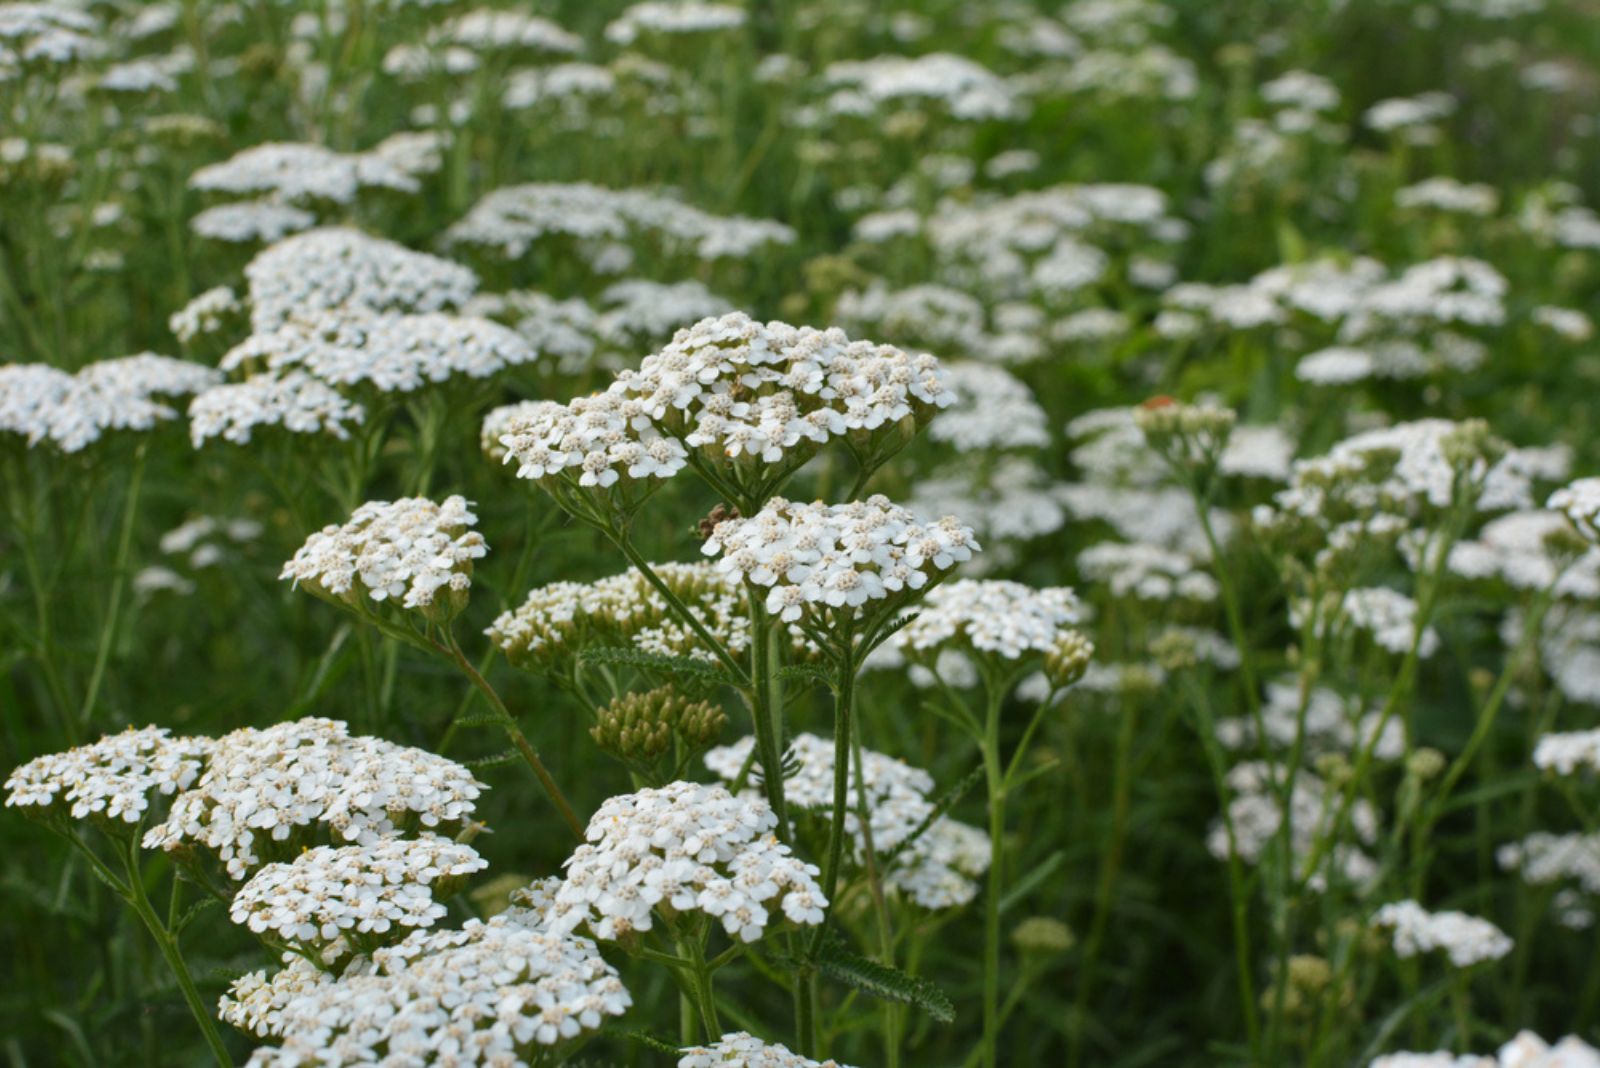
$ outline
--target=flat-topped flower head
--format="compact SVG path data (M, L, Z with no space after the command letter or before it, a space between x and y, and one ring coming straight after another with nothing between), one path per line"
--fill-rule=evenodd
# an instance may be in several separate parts
M448 835L459 829L472 814L483 787L464 766L425 751L398 745L376 737L350 735L344 722L311 717L262 729L242 728L212 742L202 775L178 795L165 821L148 830L143 846L174 851L195 847L214 853L234 880L241 881L266 862L293 858L303 845L324 841L371 844L384 837L425 830Z
M252 327L257 332L273 331L289 322L327 312L353 316L433 312L457 309L471 297L479 284L476 275L465 267L350 228L328 227L289 237L260 252L245 268Z
M849 796L853 799L864 789L870 821L864 829L854 806L846 810L844 823L857 865L864 863L870 834L872 850L881 858L897 851L894 861L883 866L884 885L929 910L963 906L977 895L976 878L988 870L991 844L984 831L936 814L934 779L926 772L888 755L863 748L860 763L852 762ZM791 738L784 760L786 805L820 819L830 818L835 768L833 741L807 732ZM737 781L756 748L753 735L738 742L710 750L705 757L706 766L726 782ZM750 782L759 786L763 772L758 758L750 767ZM757 797L756 786L750 786L743 796Z
M341 441L349 438L349 427L365 422L365 407L348 399L330 384L301 370L255 374L240 382L215 385L196 395L189 405L190 437L196 449L216 439L239 445L249 444L258 432L275 429L298 435L324 435Z
M145 816L154 795L170 796L189 787L199 775L212 740L200 737L172 737L166 728L146 727L105 736L95 743L39 757L14 769L4 784L7 807L17 806L30 816L117 821L135 825Z
M228 160L203 167L190 176L188 185L197 191L235 196L270 194L275 200L299 203L320 202L342 205L351 204L362 189L379 188L401 193L416 193L420 187L414 178L380 156L366 153L343 153L318 145L302 143L264 143L241 151Z
M375 951L369 963L348 969L340 978L315 981L294 963L269 980L247 975L223 1004L223 1017L242 1022L263 1036L281 1039L281 1045L258 1048L247 1063L256 1068L296 1068L342 1063L448 1064L489 1068L545 1062L540 1052L594 1031L631 1007L631 997L614 969L601 958L593 941L546 929L536 912L514 907L486 921L470 920L462 929L417 931L396 945Z
M314 847L286 863L267 864L237 891L230 905L230 919L256 932L320 955L330 944L342 939L347 949L369 951L404 936L409 929L430 927L447 914L442 900L461 886L466 877L488 866L471 846L428 833L413 838L382 837L368 844Z
M643 417L640 406L613 391L575 399L567 404L540 406L516 416L500 437L505 463L517 465L517 477L535 481L565 507L581 518L605 522L595 508L615 506L628 513L662 482L684 468L688 455L682 443L661 433Z
M1400 958L1408 958L1436 950L1443 950L1453 965L1463 968L1482 962L1502 958L1513 949L1513 941L1491 922L1457 911L1428 912L1412 899L1388 904L1377 910L1372 919L1373 925L1392 930L1393 949Z
M225 354L221 366L224 371L301 369L334 386L367 388L383 393L406 393L461 378L481 380L537 360L538 353L515 331L485 319L437 313L363 316L329 312L296 319L273 331L254 334Z
M935 418L928 427L928 436L935 441L947 442L960 450L1023 448L1048 445L1050 440L1045 413L1026 384L1002 368L980 363L952 363L945 368L945 385L956 397L954 404Z
M930 591L913 621L892 635L889 643L909 655L924 659L946 649L956 649L1010 661L1047 655L1057 648L1081 617L1081 606L1071 589L1064 587L1037 589L1013 581L961 579Z
M950 516L925 525L910 511L877 494L865 501L836 505L800 504L773 497L757 516L724 520L716 525L702 550L717 557L720 572L766 590L766 609L786 621L820 621L830 616L891 612L915 600L980 548L971 529Z
M673 616L670 605L636 568L592 583L557 582L531 590L521 607L502 613L485 633L516 666L532 669L559 665L590 647L632 645L653 653L709 659L714 655L702 647L697 636ZM651 568L674 595L690 608L715 638L736 655L749 647L749 625L744 592L739 583L708 564L656 563Z
M746 1032L733 1032L722 1035L719 1040L707 1046L684 1047L676 1068L849 1068L831 1059L819 1062L792 1052L782 1044L765 1042Z
M503 439L515 424L532 421L544 416L551 415L565 406L557 402L546 400L527 400L493 408L485 415L480 429L480 446L485 455L493 461L504 463L508 454Z
M818 867L800 861L773 833L778 821L764 800L732 796L724 788L681 781L608 799L590 820L585 841L566 861L566 877L548 917L551 930L571 931L583 924L601 940L619 941L652 928L656 910L669 917L696 912L719 922L730 937L748 943L760 939L776 911L794 925L821 924L828 902L817 881Z
M179 415L164 399L199 393L220 380L217 370L189 361L148 353L90 363L72 375L46 364L11 364L0 366L0 433L21 435L30 447L45 443L68 454L82 451L116 431L150 431Z
M439 503L423 498L365 502L343 526L331 525L312 535L285 565L280 576L334 602L355 607L361 598L379 603L398 602L405 608L421 610L436 622L450 619L465 607L472 574L472 561L484 557L488 551L481 535L471 529L477 521L465 499L456 494Z
M747 499L740 506L759 502L786 477L832 440L844 439L859 462L869 470L902 446L940 409L955 401L935 357L909 354L891 346L851 340L839 329L820 330L774 322L763 324L737 311L679 331L665 348L644 360L638 370L620 373L610 390L629 401L631 426L654 426L693 450L724 488Z
M674 255L687 255L709 262L725 259L743 259L768 246L792 244L796 237L794 229L772 220L713 215L667 195L644 189L611 189L587 183L532 183L498 188L485 195L446 234L447 242L492 249L508 259L520 258L532 248L551 239L567 239L579 259L598 272L615 273L614 262L625 268L633 263L632 244L652 244Z

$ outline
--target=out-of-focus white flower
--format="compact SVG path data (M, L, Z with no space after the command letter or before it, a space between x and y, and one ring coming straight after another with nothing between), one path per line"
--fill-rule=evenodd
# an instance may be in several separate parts
M1393 948L1400 958L1408 958L1441 949L1456 967L1465 967L1503 957L1513 949L1513 941L1490 921L1455 911L1428 912L1412 899L1383 905L1374 915L1372 921L1375 926L1392 929Z

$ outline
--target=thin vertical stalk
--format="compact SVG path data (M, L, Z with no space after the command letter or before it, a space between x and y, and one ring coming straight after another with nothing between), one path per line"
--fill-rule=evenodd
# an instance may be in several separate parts
M585 837L584 827L552 776L494 688L467 658L452 634L446 629L444 643L436 645L469 679L481 692L496 714L508 738L538 779L546 793L577 840L581 842Z
M87 729L96 704L118 628L127 579L126 575L146 459L146 445L142 442L137 446L133 469L126 494L119 538L113 565L112 588L91 675L78 718L83 727Z
M982 1062L985 1068L994 1068L998 1060L999 1018L1000 902L1004 887L1003 854L1006 790L1000 752L1000 717L1004 691L991 679L986 681L986 705L982 743L982 758L987 789L988 829L991 851L984 905L984 941Z
M184 999L201 1030L208 1046L219 1065L230 1068L233 1063L187 967L172 931L162 922L152 906L144 888L138 860L138 840L136 834L129 838L125 858L127 899L156 942L183 995Z

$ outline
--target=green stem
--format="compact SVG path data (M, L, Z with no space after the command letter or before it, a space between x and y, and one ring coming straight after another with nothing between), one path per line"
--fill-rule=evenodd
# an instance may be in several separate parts
M436 644L438 649L458 667L481 692L497 715L508 738L538 779L550 799L577 840L581 842L585 839L584 828L568 801L494 688L467 658L451 632L446 629L444 644Z
M129 839L126 858L128 901L158 944L163 957L176 980L185 1000L218 1064L230 1068L233 1064L208 1009L202 999L184 960L175 938L153 909L144 888L138 861L137 833Z
M134 464L124 502L124 512L113 569L111 593L90 679L78 718L86 729L94 711L120 621L133 533L145 466L146 444L142 442L136 448Z
M987 1068L994 1068L998 1061L1000 957L1000 904L1004 888L1003 860L1006 788L1000 753L1000 717L1004 693L992 680L986 680L986 706L981 749L987 790L988 830L990 841L990 858L984 907L984 943L982 1063Z

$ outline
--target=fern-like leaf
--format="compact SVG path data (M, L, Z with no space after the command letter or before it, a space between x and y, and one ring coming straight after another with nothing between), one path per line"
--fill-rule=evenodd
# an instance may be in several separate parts
M717 663L686 656L675 656L653 653L638 648L609 646L586 650L580 655L583 661L620 665L682 677L701 682L711 682L737 687L737 681Z
M514 763L520 759L520 754L514 749L507 749L497 754L461 761L463 765L472 770L480 770L492 768Z
M816 961L819 974L879 999L913 1005L940 1023L952 1023L955 1017L954 1007L948 996L929 980L908 974L892 967L850 952L838 938L830 938L824 945Z

